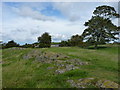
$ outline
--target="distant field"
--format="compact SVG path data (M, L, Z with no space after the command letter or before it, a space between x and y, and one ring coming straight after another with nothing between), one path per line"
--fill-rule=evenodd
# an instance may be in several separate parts
M118 46L116 45L107 45L107 48L101 48L97 50L93 49L84 49L77 47L65 47L45 48L42 49L38 48L34 48L18 49L14 48L4 49L2 52L2 66L3 74L2 72L3 78L3 88L47 88L71 88L72 86L68 83L65 81L70 80L75 80L85 78L92 78L103 79L112 81L116 83L119 83L118 78ZM34 57L30 59L26 60L22 57L26 54L32 51L35 50L37 50L37 52L41 51L39 52L55 53L59 53L70 57L65 59L64 58L60 59L63 61L73 59L78 59L82 62L87 62L90 64L86 65L84 65L76 66L80 68L79 69L75 69L61 74L55 74L54 72L56 68L56 67L55 66L54 63L42 63L34 59ZM88 85L88 88L94 87L96 86ZM52 69L46 69L49 67L55 67Z

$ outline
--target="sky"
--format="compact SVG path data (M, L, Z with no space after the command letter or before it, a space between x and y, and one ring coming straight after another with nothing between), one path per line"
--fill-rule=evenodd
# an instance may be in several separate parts
M52 37L52 41L55 42L59 42L62 40L67 40L73 35L77 34L81 35L82 33L85 29L84 23L88 21L94 15L92 14L96 7L103 5L108 5L114 7L117 12L118 12L118 3L116 2L2 2L2 25L0 22L0 26L2 26L2 31L1 29L0 35L2 35L2 40L3 42L7 42L11 40L13 40L16 42L20 44L31 43L37 42L37 38L43 34L44 32L48 32ZM116 25L118 25L118 19L113 19L112 22Z

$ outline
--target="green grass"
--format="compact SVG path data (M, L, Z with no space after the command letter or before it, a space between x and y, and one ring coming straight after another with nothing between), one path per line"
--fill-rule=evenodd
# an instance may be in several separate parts
M108 45L107 48L102 48L97 50L93 49L85 49L77 47L65 47L47 48L42 49L36 48L41 51L51 52L62 53L69 56L71 59L75 58L79 58L80 60L89 62L91 64L87 65L80 66L80 70L75 70L66 72L62 74L56 75L58 74L54 74L54 69L48 70L47 67L51 66L55 66L51 63L52 64L43 64L34 60L35 59L27 60L23 60L22 57L25 54L29 52L34 49L30 48L22 50L4 49L2 52L2 58L3 62L2 67L3 71L2 76L3 74L3 88L7 87L8 88L66 88L71 87L67 82L66 84L66 80L71 79L75 79L91 77L96 77L101 79L105 79L113 81L117 83L119 82L118 79L118 47L116 46L112 46Z

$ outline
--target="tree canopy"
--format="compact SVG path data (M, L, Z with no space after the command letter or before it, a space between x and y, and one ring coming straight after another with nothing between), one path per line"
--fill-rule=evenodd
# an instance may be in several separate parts
M82 36L81 36L77 34L78 35L73 35L70 40L71 44L71 46L80 46L80 44L83 40Z
M38 41L40 45L38 46L42 48L46 47L50 47L51 45L51 35L50 37L49 33L46 32L41 35L43 36L38 37Z
M110 6L104 5L102 6L100 6L96 7L96 10L94 10L93 14L100 17L107 18L118 17L116 18L120 17L119 13L118 15L115 9L113 9L115 8Z
M80 35L77 34L72 36L71 37L69 40L65 41L61 41L60 46L79 46L83 47L83 37Z
M91 16L93 17L87 22L86 21L84 25L87 27L84 31L82 35L86 41L95 45L95 47L96 49L98 44L102 44L110 41L113 40L118 39L114 36L117 35L113 32L117 30L117 26L113 24L111 20L110 19L112 16L117 15L117 14L114 8L109 6L100 6L95 9L97 10L94 10L93 14L95 14L95 16Z
M16 47L18 47L20 45L15 42L13 41L15 40L12 40L8 42L5 46L5 48Z

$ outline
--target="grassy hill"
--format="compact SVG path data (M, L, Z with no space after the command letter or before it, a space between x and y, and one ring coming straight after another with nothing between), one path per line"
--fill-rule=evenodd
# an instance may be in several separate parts
M92 88L96 88L94 87L101 88L99 87L117 88L118 82L119 84L118 77L118 46L112 45L108 45L107 48L101 48L97 50L91 49L84 49L77 47L66 47L46 48L14 48L4 49L2 52L2 66L3 74L2 72L3 78L3 88L69 88L76 87L85 88L83 87ZM101 85L102 82L102 87Z

